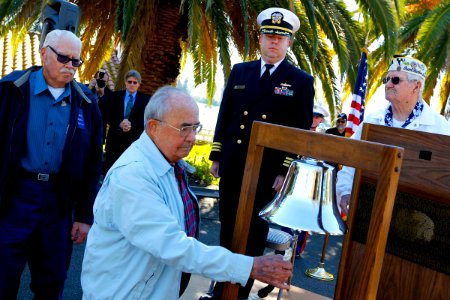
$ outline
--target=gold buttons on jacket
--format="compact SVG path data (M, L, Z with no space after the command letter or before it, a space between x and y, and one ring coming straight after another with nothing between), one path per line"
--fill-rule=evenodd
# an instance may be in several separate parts
M248 111L244 111L243 113L244 115L248 115Z
M237 142L237 144L241 144L242 142L242 140L238 139Z
M267 117L264 113L262 116L262 119L266 119Z
M245 129L245 126L244 125L240 125L240 129Z

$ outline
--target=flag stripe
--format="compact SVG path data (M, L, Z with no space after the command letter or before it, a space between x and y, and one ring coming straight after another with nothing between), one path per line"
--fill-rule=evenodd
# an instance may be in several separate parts
M362 51L361 60L359 65L358 72L352 96L352 99L350 111L348 115L347 126L345 130L345 135L348 137L354 134L361 122L363 121L365 96L366 92L368 67L367 64L367 55L366 51Z

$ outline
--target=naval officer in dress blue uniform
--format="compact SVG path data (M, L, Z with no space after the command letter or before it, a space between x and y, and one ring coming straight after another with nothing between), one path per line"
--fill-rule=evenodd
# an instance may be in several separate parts
M248 145L253 121L261 121L309 130L312 122L313 114L314 84L313 77L290 63L286 58L286 53L293 40L293 36L300 26L299 18L291 11L280 8L269 8L259 14L257 20L260 30L259 40L261 55L260 60L236 64L233 68L224 91L220 109L210 158L213 162L211 173L220 178L220 200L219 204L221 225L220 244L230 249L232 240ZM276 191L280 189L285 175L294 155L266 149L261 169L246 253L251 256L260 255L264 252L266 238L268 230L268 224L258 217L258 213L275 195ZM199 299L219 299L223 284L217 284L212 296L204 296ZM240 299L247 299L253 282L249 282L246 287L240 289Z

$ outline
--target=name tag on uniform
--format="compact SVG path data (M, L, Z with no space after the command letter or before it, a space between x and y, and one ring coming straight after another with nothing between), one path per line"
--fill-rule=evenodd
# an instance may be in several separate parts
M294 95L294 91L288 88L292 86L286 83L282 83L281 82L280 87L275 87L274 89L274 93L278 95L287 96L292 96Z
M245 89L245 85L235 85L233 89Z

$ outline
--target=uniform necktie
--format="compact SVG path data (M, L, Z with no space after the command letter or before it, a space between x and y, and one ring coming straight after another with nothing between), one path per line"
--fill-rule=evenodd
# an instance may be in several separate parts
M183 203L184 207L185 225L185 230L187 235L191 237L196 237L197 221L197 211L198 209L197 204L191 197L188 191L184 177L184 168L177 163L174 165L175 176L178 184L179 190Z
M266 68L262 76L261 77L261 81L263 82L269 79L270 75L270 70L275 66L272 64L265 64L265 68Z
M133 107L133 97L130 93L128 101L126 105L125 114L125 119L128 119L130 115L131 111Z

